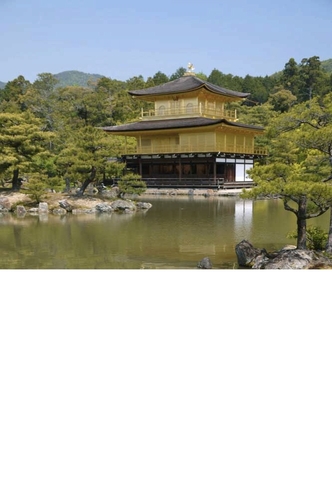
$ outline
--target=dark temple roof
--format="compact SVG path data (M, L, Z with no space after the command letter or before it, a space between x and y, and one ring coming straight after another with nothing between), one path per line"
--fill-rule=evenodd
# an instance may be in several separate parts
M213 93L230 97L241 98L247 98L251 93L244 93L226 89L210 83L192 75L187 76L183 76L177 79L154 87L138 90L134 90L127 92L134 97L143 97L184 93L203 88Z
M104 127L102 129L108 132L129 132L152 131L183 128L187 128L202 127L214 125L220 125L224 124L228 126L232 126L260 132L264 131L264 127L253 125L249 125L242 123L229 121L225 119L212 119L200 117L195 117L191 118L167 119L159 120L139 121L121 125Z

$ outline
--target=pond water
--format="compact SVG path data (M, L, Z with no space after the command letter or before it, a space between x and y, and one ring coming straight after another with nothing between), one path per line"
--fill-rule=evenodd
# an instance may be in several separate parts
M0 269L195 269L199 261L204 257L209 257L214 269L226 269L237 268L235 249L236 244L245 238L255 246L269 250L279 249L286 244L295 243L286 235L296 229L296 219L293 214L284 210L280 200L243 200L237 197L166 197L153 196L140 199L153 203L149 211L132 214L104 213L100 214L56 216L52 214L44 215L27 215L22 219L13 214L0 214ZM328 219L325 215L318 220L323 227L327 228Z

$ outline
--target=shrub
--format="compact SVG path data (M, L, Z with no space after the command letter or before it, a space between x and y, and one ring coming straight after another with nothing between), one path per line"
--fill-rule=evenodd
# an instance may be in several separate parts
M321 227L315 226L310 226L306 228L307 244L307 248L313 250L318 250L322 251L325 249L328 238L328 234ZM292 232L287 235L288 238L297 239L297 232Z
M48 188L47 179L46 175L38 173L34 173L30 175L26 186L26 190L30 197L37 203L41 202L46 193L46 189Z
M134 194L139 195L146 191L146 183L142 179L140 175L133 173L128 173L123 176L118 182L118 184L120 195L129 194Z

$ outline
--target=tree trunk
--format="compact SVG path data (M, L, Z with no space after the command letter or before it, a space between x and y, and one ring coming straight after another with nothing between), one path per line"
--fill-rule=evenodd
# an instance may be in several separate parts
M94 167L92 167L89 177L84 181L81 187L78 192L78 195L83 195L86 189L90 183L94 181L96 174L96 168Z
M12 189L15 190L19 190L21 186L21 181L19 178L19 170L18 168L14 170L12 178Z
M66 177L65 179L65 183L66 187L65 186L65 191L69 193L70 191L70 178Z
M326 252L332 254L332 207L330 207L330 215L329 230L327 243L325 249Z
M300 199L298 207L299 207L297 217L297 249L307 250L306 249L306 221L307 201L306 196L301 196Z

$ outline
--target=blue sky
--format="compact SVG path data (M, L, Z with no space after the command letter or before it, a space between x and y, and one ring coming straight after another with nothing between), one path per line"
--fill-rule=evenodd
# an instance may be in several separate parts
M214 69L240 76L266 76L282 69L287 61L293 56L298 63L303 58L317 55L322 60L332 58L331 36L332 14L332 0L281 0L274 2L263 0L250 1L240 0L236 1L208 0L201 2L174 0L159 2L149 0L118 2L110 0L0 0L0 81L7 82L21 75L33 82L39 73L48 72L55 74L67 70L75 70L100 74L123 81L138 75L148 78L160 70L169 76L180 67L186 67L188 62L193 62L196 71L208 75Z

